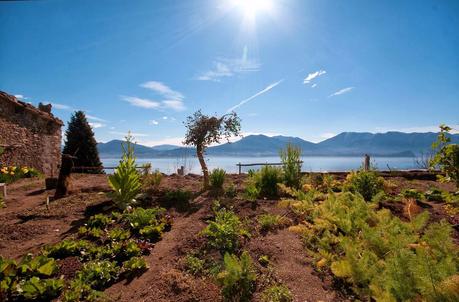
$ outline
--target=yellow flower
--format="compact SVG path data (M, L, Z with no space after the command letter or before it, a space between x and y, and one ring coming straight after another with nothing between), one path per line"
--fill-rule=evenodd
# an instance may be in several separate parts
M14 175L15 173L16 172L12 171L11 170L10 175Z

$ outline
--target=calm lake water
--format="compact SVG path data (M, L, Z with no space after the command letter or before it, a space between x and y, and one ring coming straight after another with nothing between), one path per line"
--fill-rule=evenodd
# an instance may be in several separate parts
M347 171L357 169L362 165L363 157L302 157L303 163L302 170L305 172ZM141 158L137 159L137 164L151 163L153 170L158 169L162 172L168 174L175 173L180 166L185 166L186 172L199 174L201 172L198 160L194 156L186 159L168 158ZM250 163L276 163L280 162L280 158L275 156L269 157L212 157L210 156L206 158L209 169L220 168L224 169L229 173L238 173L237 163L247 164ZM413 169L417 168L414 162L414 158L406 157L374 157L371 161L374 166L380 170L388 170L388 165L392 170ZM103 165L106 167L113 167L118 165L119 158L102 158ZM256 169L260 168L256 166L254 167L243 167L241 171L246 172L251 168ZM108 173L112 173L114 170L107 170Z

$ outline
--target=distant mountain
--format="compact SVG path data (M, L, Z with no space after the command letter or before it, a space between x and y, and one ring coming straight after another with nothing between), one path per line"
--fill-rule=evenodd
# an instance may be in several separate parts
M278 155L279 150L283 148L289 143L299 146L302 150L304 156L361 156L364 154L369 154L373 156L391 156L412 157L422 152L430 151L432 142L436 141L437 133L404 133L400 132L372 133L344 132L331 138L318 143L309 142L297 137L279 136L270 137L263 135L251 135L243 138L233 143L227 143L217 146L211 147L207 149L207 155L222 156L267 156ZM162 145L151 147L136 144L135 149L136 155L141 158L152 157L173 157L194 156L195 152L195 148L188 148L171 145ZM120 140L114 140L106 143L99 143L98 146L101 157L120 157L122 149ZM459 143L459 134L451 135L453 143Z
M159 151L167 151L176 149L181 148L180 146L167 144L161 144L163 145L159 145L151 147L151 149Z

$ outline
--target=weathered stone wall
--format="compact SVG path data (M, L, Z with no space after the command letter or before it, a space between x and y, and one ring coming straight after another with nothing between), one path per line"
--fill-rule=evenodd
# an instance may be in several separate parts
M0 145L6 150L0 157L0 164L32 167L51 177L57 177L61 158L61 132L62 122L50 114L39 110L31 105L19 101L6 93L0 92Z

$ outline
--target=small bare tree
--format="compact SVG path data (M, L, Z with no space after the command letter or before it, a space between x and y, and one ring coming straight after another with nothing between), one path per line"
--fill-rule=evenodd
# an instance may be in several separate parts
M228 140L232 136L240 136L240 119L235 112L230 113L219 117L213 116L209 116L202 114L201 110L199 110L187 118L185 124L187 131L184 142L185 145L191 145L196 147L197 156L204 176L204 187L206 190L209 186L209 172L204 157L206 148L213 143L219 143L223 137Z

